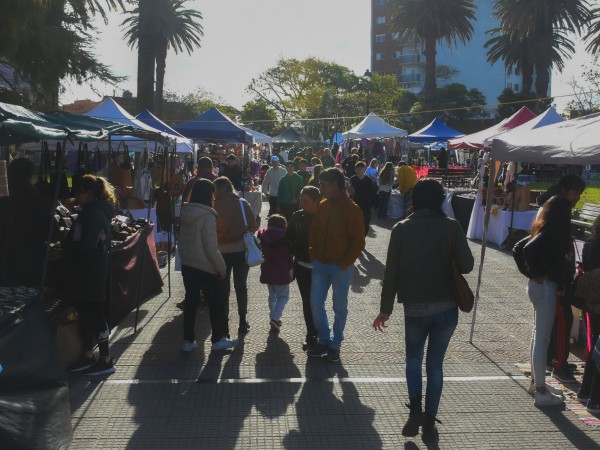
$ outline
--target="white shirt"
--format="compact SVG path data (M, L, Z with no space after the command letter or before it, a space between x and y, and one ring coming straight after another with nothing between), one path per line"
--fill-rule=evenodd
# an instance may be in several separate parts
M280 155L283 159L284 160L282 164L283 164L288 161L289 154L287 150L284 150L280 152Z
M278 188L279 182L287 173L286 169L281 166L277 169L273 168L268 169L265 175L262 185L262 192L265 194L269 194L272 196L276 197L278 193Z

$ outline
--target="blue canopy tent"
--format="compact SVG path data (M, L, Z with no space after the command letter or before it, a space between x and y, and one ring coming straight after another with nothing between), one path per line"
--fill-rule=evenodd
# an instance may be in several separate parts
M177 152L182 153L189 153L193 151L193 143L190 139L186 138L161 120L149 111L146 109L138 114L135 118L140 121L153 128L169 135L174 136L177 143Z
M267 144L272 147L273 139L273 138L267 135L251 129L240 125L238 125L240 128L252 135L253 139L254 139L255 143L262 144Z
M251 134L234 123L231 119L214 107L212 107L189 121L180 124L174 127L175 130L184 136L191 139L211 142L228 143L242 143L249 146L253 144L253 138Z
M425 143L444 141L465 135L450 127L439 118L435 118L433 121L423 128L413 133L408 136L410 142Z

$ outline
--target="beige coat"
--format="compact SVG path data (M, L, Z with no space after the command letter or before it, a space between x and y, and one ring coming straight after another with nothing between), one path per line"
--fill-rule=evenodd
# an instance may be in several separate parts
M214 207L217 212L217 231L219 247L221 253L232 253L245 251L245 245L243 236L246 231L241 210L239 198L235 193L221 193L215 200ZM250 230L253 234L257 230L255 215L250 205L246 200L242 200Z
M185 203L182 208L180 217L181 221L178 247L182 265L189 266L207 272L224 276L226 272L226 265L218 247L217 234L217 214L215 210L207 206L195 203Z

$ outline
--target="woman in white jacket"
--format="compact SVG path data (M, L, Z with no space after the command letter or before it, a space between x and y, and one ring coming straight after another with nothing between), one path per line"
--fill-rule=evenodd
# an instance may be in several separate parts
M182 351L189 352L197 347L194 332L196 313L198 305L200 288L204 294L209 307L209 312L212 330L212 351L219 351L234 347L238 341L229 339L226 335L227 323L226 310L225 281L226 266L218 247L216 212L213 208L213 203L215 188L211 181L204 179L199 179L193 186L189 201L183 205L180 216L181 220L179 246L182 268L182 273L185 290L184 329L184 339Z

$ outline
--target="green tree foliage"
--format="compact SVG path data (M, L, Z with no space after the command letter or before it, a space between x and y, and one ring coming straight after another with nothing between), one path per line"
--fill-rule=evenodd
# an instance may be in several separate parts
M178 95L170 93L168 97L170 101L180 101L192 109L194 114L200 114L212 107L215 107L228 116L233 120L240 114L239 110L227 104L225 100L208 91L198 86L194 92L193 92L182 95Z
M574 95L572 99L568 104L566 108L566 112L570 119L593 113L600 112L600 62L597 56L591 64L582 68L581 75L576 79L574 78L570 84Z
M91 22L94 14L99 14L106 19L105 11L121 5L121 1L107 0L56 0L45 2L25 2L18 0L8 0L9 5L3 9L3 23L7 24L3 31L3 39L0 39L0 61L17 75L18 83L5 83L10 86L5 90L3 98L10 100L21 99L20 103L44 109L57 108L60 85L60 81L67 78L75 80L79 84L96 80L114 83L123 79L113 75L108 67L100 62L93 53L94 37L95 30Z
M424 101L427 109L434 109L436 100L435 93L437 88L436 77L436 44L444 43L448 46L458 45L459 41L462 45L471 39L473 32L473 23L476 8L472 0L393 0L394 12L391 22L392 28L400 33L407 39L420 38L424 43L425 68Z
M202 14L198 11L185 8L185 0L152 0L149 10L149 15L147 19L153 32L149 38L154 49L154 57L156 65L156 88L155 101L153 106L156 113L160 116L162 112L162 108L164 93L164 80L168 50L171 49L177 54L185 51L190 55L196 47L200 47L200 41L203 34L203 29L201 24ZM145 43L138 44L142 35L144 12L143 1L129 13L129 17L120 24L125 28L125 37L129 46L131 47L145 48ZM144 78L142 85L154 85L154 68L151 74L141 74ZM138 84L138 96L146 94L146 89L140 89ZM138 98L138 102L146 104L148 100L144 98Z
M277 120L277 115L274 109L269 106L267 102L261 99L255 99L257 100L252 100L243 105L240 117L245 126L257 131L270 135L275 135L278 127Z
M516 93L510 88L505 88L498 97L498 101L500 104L497 109L496 119L503 119L511 116L520 109L525 106L535 111L537 108L536 102L526 102L526 100L531 100L536 98L535 94L531 92L527 93L522 92ZM542 112L541 110L536 112Z
M505 47L497 56L505 62L505 66L525 69L524 63L528 57L532 62L535 75L535 91L537 98L543 98L547 96L551 72L553 68L562 70L564 66L564 59L569 58L574 52L574 43L567 37L569 33L580 33L589 23L592 17L586 0L495 0L495 15L500 21L499 33L500 39L491 44L492 50L496 44L496 50L501 50L499 46ZM519 46L528 53L520 55L514 53Z

